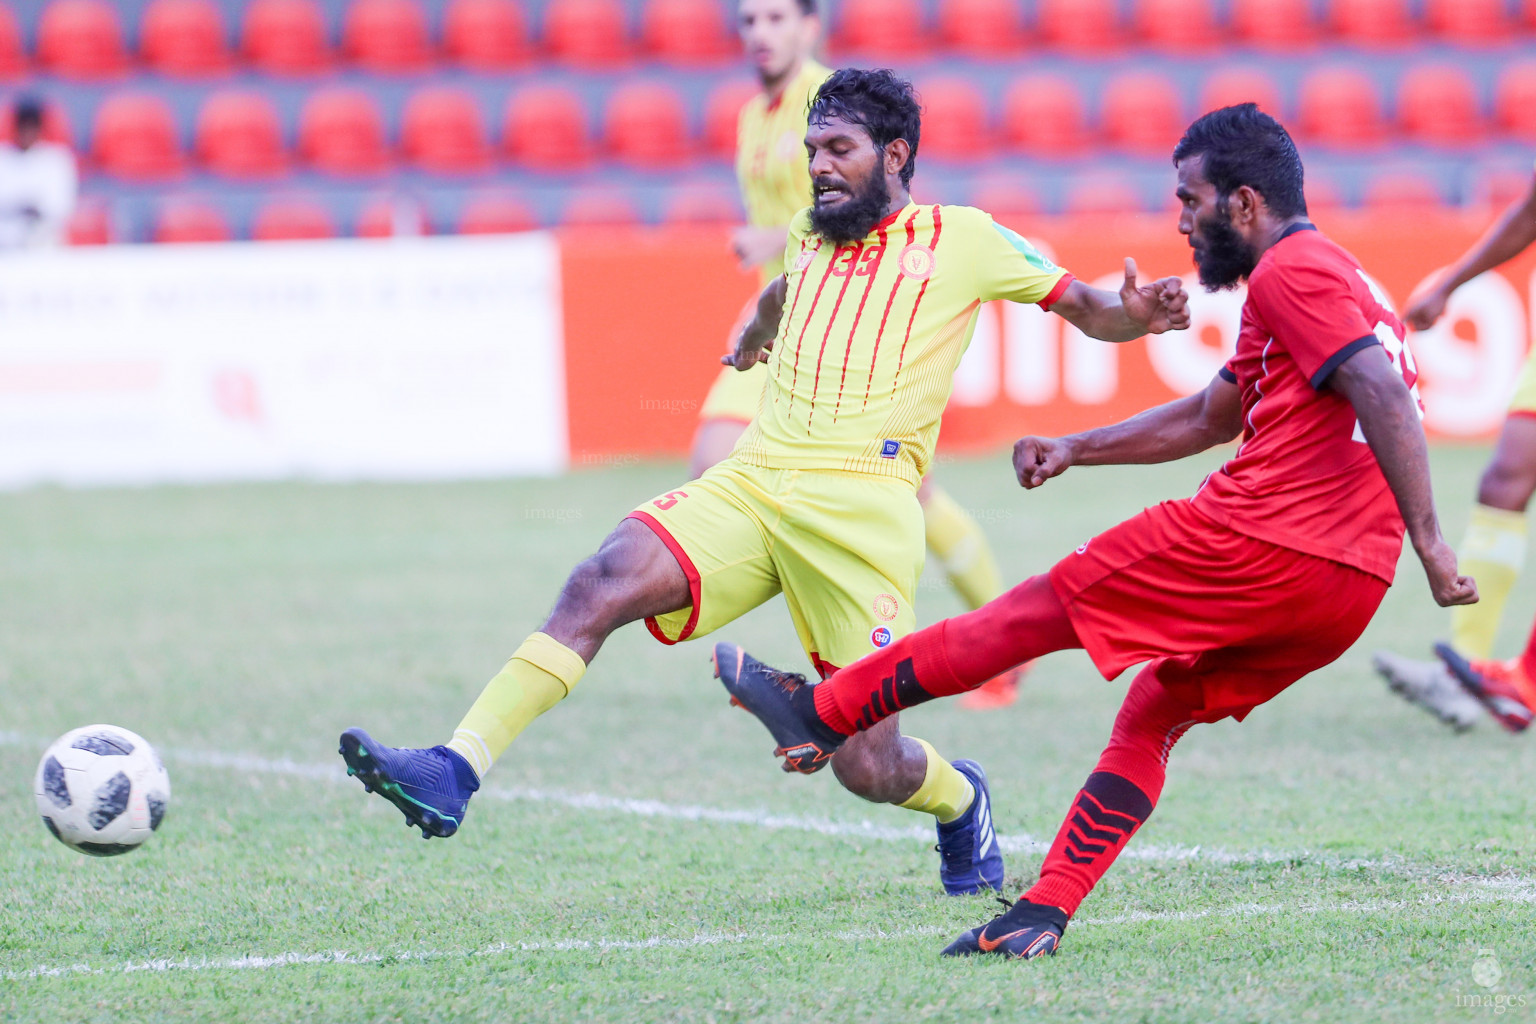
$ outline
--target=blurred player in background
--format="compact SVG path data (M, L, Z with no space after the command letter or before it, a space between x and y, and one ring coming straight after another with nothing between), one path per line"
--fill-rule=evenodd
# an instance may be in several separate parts
M1010 664L1058 650L1084 648L1106 679L1148 661L1132 682L1100 760L1078 793L1045 859L1039 881L1001 916L960 936L944 953L1030 958L1055 952L1069 919L1158 803L1172 746L1195 723L1242 718L1301 678L1333 662L1358 639L1392 583L1406 528L1441 606L1476 601L1475 583L1458 574L1455 554L1439 533L1406 330L1352 256L1319 233L1307 218L1301 160L1285 129L1251 103L1213 111L1192 124L1175 150L1181 231L1190 240L1201 283L1212 291L1249 281L1236 352L1203 392L1150 410L1119 424L1064 438L1024 438L1015 446L1014 467L1021 485L1031 489L1077 465L1151 464L1181 459L1243 434L1242 447L1188 500L1164 502L1091 539L1045 574L1026 581L984 608L922 629L811 686L762 666L725 680L730 695L770 727L789 768L814 772L846 742L909 706L965 692Z
M783 273L784 245L791 218L809 203L811 186L804 151L807 108L812 97L831 71L813 58L822 31L815 0L739 0L738 27L744 49L758 75L764 91L747 102L739 118L736 169L749 223L735 230L732 247L743 266L759 268L762 288ZM924 512L926 542L964 602L973 610L1002 593L1002 579L985 533L953 498L925 479L918 493ZM758 411L767 374L760 366L739 374L728 367L719 374L702 407L690 457L690 474L696 477L728 456ZM988 707L1012 703L1025 667L1004 674L969 696L967 706ZM756 308L755 296L732 331L730 343Z
M908 191L919 147L920 113L910 85L890 73L844 69L818 89L805 135L814 199L789 224L786 271L766 286L729 362L744 374L766 360L768 393L732 455L692 481L640 505L569 578L550 617L491 681L446 745L418 751L380 746L359 728L342 733L341 751L351 771L401 809L425 834L452 835L486 772L528 723L567 696L612 631L639 618L667 645L707 635L782 592L810 664L825 675L915 628L913 600L924 555L917 488L929 464L955 369L968 344L982 303L995 299L1038 303L1097 339L1120 341L1188 326L1187 296L1178 277L1138 287L1131 260L1119 294L1085 286L979 209L914 205ZM906 807L936 820L941 882L948 893L1000 888L1004 862L993 829L985 774L975 762L945 760L927 742L902 735L893 716L843 747L831 763L840 783L865 799ZM727 679L758 666L731 644L716 646L716 673Z
M51 247L63 244L68 223L77 201L78 177L74 156L66 146L42 140L44 110L40 101L24 96L15 103L13 143L0 145L0 251Z
M1436 645L1443 662L1414 660L1388 651L1377 651L1373 663L1394 690L1459 730L1469 728L1481 715L1480 700L1493 709L1495 719L1508 729L1521 731L1530 723L1536 696L1518 658L1505 663L1490 660L1507 600L1525 560L1527 543L1526 511L1536 487L1536 358L1528 358L1520 375L1492 458L1484 470L1466 534L1458 553L1466 570L1478 580L1481 599L1476 605L1452 608L1450 645ZM1532 185L1461 258L1411 295L1403 320L1416 330L1426 330L1442 317L1456 288L1520 254L1536 240L1536 180ZM1455 666L1463 679L1473 679L1474 696L1459 686L1448 665Z

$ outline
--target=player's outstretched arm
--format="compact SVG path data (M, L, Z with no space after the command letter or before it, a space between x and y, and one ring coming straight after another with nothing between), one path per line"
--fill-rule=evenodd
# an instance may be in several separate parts
M1416 402L1399 372L1379 346L1372 345L1358 352L1337 367L1325 384L1347 398L1354 408L1361 429L1393 493L1413 547L1424 566L1434 598L1442 606L1476 603L1478 597L1474 580L1458 574L1456 555L1441 533L1433 501L1426 442Z
M768 361L773 341L777 334L787 292L787 279L781 275L764 288L759 298L756 312L752 320L746 325L738 339L734 353L721 357L722 364L735 367L739 371L749 370L758 363Z
M1048 310L1063 317L1090 337L1111 342L1125 342L1150 334L1159 334L1171 330L1182 330L1189 326L1188 296L1181 279L1175 277L1163 278L1144 286L1138 284L1136 262L1128 257L1125 261L1125 279L1118 293L1092 287L1075 280Z
M1061 438L1026 437L1015 443L1013 461L1019 484L1029 490L1077 465L1151 464L1177 460L1234 439L1242 429L1241 396L1237 386L1219 375L1201 392L1148 410L1117 424Z
M1513 202L1498 220L1461 258L1424 284L1411 295L1403 319L1407 324L1417 330L1427 330L1442 316L1452 292L1471 279L1513 258L1536 241L1536 178L1533 178L1531 189L1524 198Z

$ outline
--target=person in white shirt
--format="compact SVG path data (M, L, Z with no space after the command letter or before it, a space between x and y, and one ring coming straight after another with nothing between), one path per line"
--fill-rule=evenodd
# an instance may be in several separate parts
M0 250L47 247L63 244L68 222L76 204L78 189L78 176L74 154L67 146L42 140L43 106L33 98L21 98L14 107L14 144L0 144Z

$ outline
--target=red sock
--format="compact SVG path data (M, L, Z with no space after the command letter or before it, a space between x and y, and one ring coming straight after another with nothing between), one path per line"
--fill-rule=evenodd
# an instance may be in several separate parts
M1147 820L1156 804L1165 779L1167 757L1174 743L1192 723L1193 709L1169 694L1155 677L1156 662L1138 673L1116 718L1110 742L1076 798L1045 859L1039 881L1020 898L1058 907L1071 916L1139 827Z
M909 635L837 672L815 688L816 709L826 725L843 734L868 728L899 710L939 697L955 695L979 687L999 673L1049 652L1082 646L1062 605L1045 575L1029 579L978 610L951 618Z

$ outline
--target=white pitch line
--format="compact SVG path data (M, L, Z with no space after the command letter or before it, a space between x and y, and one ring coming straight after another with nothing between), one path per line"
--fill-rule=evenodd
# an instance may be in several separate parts
M601 953L666 949L689 950L722 945L776 946L804 944L805 933L706 932L682 937L655 936L636 940L608 939L574 939L537 942L501 942L476 951L400 951L388 953L342 951L288 952L268 956L252 955L226 958L132 961L103 966L80 963L60 966L44 965L0 974L7 982L87 975L116 975L142 972L263 970L291 966L374 966L389 962L426 962L500 957L509 955L587 951ZM1131 924L1216 919L1270 918L1286 915L1347 914L1376 914L1444 904L1536 903L1536 879L1522 877L1450 879L1450 889L1413 900L1370 899L1288 905L1246 903L1199 911L1136 912L1097 918L1074 919L1075 929ZM952 935L953 930L926 925L891 930L855 929L832 933L827 937L838 942L850 942Z
M935 837L931 826L885 826L866 820L850 822L815 817L775 814L764 810L720 808L599 794L515 787L480 789L480 795L504 801L545 803L576 809L652 818L806 832L835 837L886 842L920 842L931 844ZM1334 867L1374 867L1378 861L1340 858L1306 851L1237 851L1173 844L1135 844L1121 853L1120 859L1163 863L1195 860L1220 864L1273 863L1295 861L1325 862ZM248 773L310 779L339 785L353 785L340 765L302 762L204 750L167 748L160 752L172 762ZM998 835L999 846L1006 853L1045 854L1050 844L1027 835ZM10 732L0 732L0 746L46 748L47 742Z

